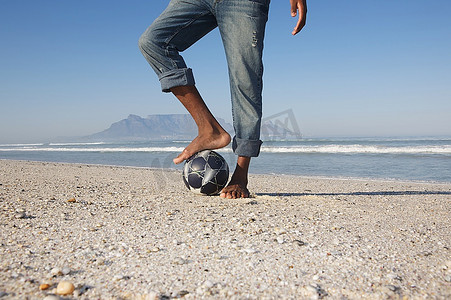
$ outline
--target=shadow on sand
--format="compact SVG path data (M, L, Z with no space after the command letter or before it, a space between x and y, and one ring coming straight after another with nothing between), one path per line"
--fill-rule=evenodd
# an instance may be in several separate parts
M372 192L350 192L344 193L340 192L332 193L315 193L311 192L297 193L256 193L255 196L380 196L378 195L385 196L390 196L413 195L451 195L451 191L374 191Z

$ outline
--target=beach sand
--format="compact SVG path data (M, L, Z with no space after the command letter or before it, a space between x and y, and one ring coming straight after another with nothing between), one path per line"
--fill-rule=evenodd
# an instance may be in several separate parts
M451 299L451 184L318 178L275 175L251 175L249 187L254 198L233 200L194 195L184 185L179 171L137 168L0 160L0 299L52 299L59 281L70 281L76 290L63 299L168 299L172 298L205 299Z

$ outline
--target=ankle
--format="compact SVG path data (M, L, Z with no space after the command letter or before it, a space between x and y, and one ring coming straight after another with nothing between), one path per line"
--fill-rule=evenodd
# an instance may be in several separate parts
M220 135L227 134L227 132L220 126L221 125L214 120L206 123L198 127L198 135L203 136L216 135Z
M230 182L233 183L239 183L245 185L243 186L247 186L248 182L248 174L238 170L235 170L234 174L233 174L231 179Z

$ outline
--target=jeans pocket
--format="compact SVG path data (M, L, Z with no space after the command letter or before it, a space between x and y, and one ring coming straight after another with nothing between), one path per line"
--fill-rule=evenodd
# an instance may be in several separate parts
M262 16L267 17L269 10L269 8L270 0L248 0L253 6L253 13L254 11L253 17L255 17L257 18Z
M248 0L248 1L257 3L267 6L269 6L270 0Z

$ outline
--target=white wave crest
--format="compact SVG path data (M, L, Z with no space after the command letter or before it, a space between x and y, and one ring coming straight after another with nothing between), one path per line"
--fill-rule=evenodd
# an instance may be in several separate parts
M451 145L445 145L437 146L433 145L417 146L380 146L355 144L353 145L331 145L309 146L295 145L297 146L262 146L261 153L293 153L306 154L313 153L336 154L432 154L451 155ZM58 147L45 146L42 144L25 144L21 146L15 145L13 146L6 146L0 147L0 152L14 151L17 152L102 152L106 153L119 152L180 152L184 150L184 147L173 146L159 147L64 147L65 144ZM232 148L229 147L217 150L219 152L232 152ZM93 146L98 144L92 144Z
M93 145L103 145L107 143L103 142L95 142L77 143L74 142L70 143L49 143L49 146L81 146L88 145L86 146Z
M12 151L25 152L106 152L143 152L180 152L184 150L184 147L115 147L107 148L109 147L97 148L72 148L50 147L28 147L24 148L0 148L0 152ZM219 149L218 152L231 152L231 149Z
M45 144L41 143L36 143L34 144L0 144L0 147L27 147L42 146Z
M375 146L361 145L355 144L357 145L333 145L311 146L274 147L262 147L261 151L269 153L310 153L351 154L427 154L451 154L451 145L439 146L399 146L395 147L385 146Z
M0 151L14 151L31 152L35 151L50 152L181 152L185 148L179 147L134 147L136 148L128 147L115 147L107 148L109 147L99 148L72 148L50 147L36 147L32 148L6 148L0 149Z

